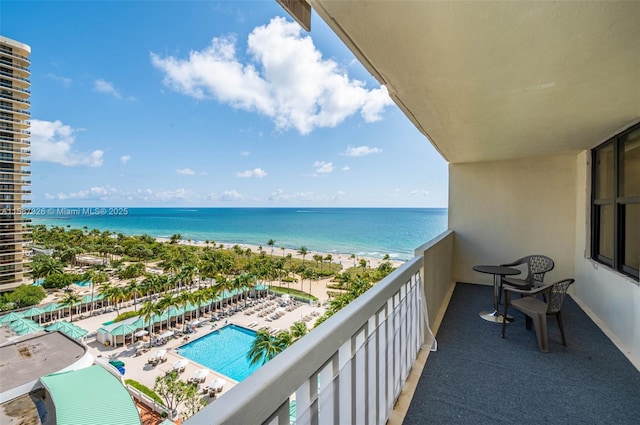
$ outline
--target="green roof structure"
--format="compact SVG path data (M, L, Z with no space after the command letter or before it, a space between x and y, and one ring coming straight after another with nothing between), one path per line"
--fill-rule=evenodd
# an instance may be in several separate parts
M57 425L140 425L141 423L137 408L131 396L121 382L104 368L98 365L78 370L47 375L40 379L50 395L55 406L56 420Z

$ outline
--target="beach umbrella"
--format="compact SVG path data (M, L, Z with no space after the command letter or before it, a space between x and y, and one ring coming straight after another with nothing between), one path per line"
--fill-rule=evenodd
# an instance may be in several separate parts
M186 367L188 363L188 360L184 359L180 359L173 364L173 370L178 370L182 369Z
M165 349L161 349L151 353L150 358L150 359L154 359L161 358L166 354L166 350Z
M19 319L23 318L23 314L21 313L11 312L1 317L0 318L0 324L3 323L9 323Z
M194 373L193 378L196 381L201 381L207 377L209 373L209 370L207 369L199 369Z
M225 380L221 378L216 378L209 384L209 388L215 391L221 391L225 384L226 384L226 380Z

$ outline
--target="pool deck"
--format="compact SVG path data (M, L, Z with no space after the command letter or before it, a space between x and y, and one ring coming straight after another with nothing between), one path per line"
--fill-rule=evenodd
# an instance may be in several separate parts
M174 363L183 358L176 352L176 348L186 343L182 337L172 338L161 347L152 347L148 352L135 356L137 349L148 345L148 339L126 347L120 346L116 347L103 345L95 339L95 332L102 324L116 317L116 311L74 321L75 324L90 331L86 341L90 353L97 357L101 357L110 360L122 360L125 364L125 379L133 379L153 389L156 377L163 376L172 369ZM216 328L209 322L204 322L195 334L190 334L189 342L208 334L225 325L225 321L254 330L267 326L272 329L288 330L291 325L306 316L317 315L311 320L306 323L311 331L317 317L324 313L325 309L320 306L314 307L304 304L291 311L285 312L283 316L275 320L267 321L267 317L258 317L256 311L252 314L245 314L247 310L238 312L224 318L216 323ZM205 387L216 378L223 378L227 383L218 397L238 383L234 380L211 370L204 383L199 384L199 388ZM181 379L186 380L191 379L197 370L207 368L188 359L188 363L184 371L180 375ZM167 361L154 366L147 364L149 358L156 349L167 349L166 355ZM133 310L132 306L121 310L119 312ZM203 395L204 400L210 401L209 395ZM257 322L256 326L248 327L253 322Z

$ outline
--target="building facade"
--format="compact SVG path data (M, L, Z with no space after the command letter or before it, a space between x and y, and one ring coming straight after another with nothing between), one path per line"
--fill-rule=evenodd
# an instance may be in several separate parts
M24 169L30 165L30 130L29 111L30 104L29 57L31 50L29 46L20 42L0 36L0 292L14 288L23 282L28 271L29 258L25 256L25 247L29 240L29 230L25 227L29 220L25 205L29 203L30 170Z

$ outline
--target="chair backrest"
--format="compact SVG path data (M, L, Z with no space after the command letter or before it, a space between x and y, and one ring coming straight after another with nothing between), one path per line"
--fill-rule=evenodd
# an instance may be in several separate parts
M544 279L545 273L551 271L554 267L554 263L552 259L546 256L542 255L532 255L525 257L528 267L528 275L526 280L532 284L535 282L543 283Z
M574 282L574 279L565 279L557 282L553 284L547 295L547 314L554 314L560 311L569 286Z

